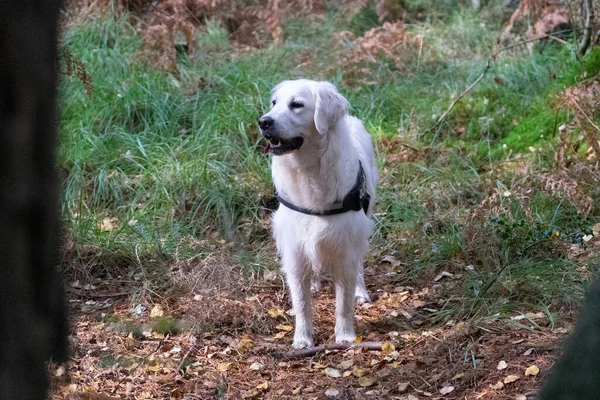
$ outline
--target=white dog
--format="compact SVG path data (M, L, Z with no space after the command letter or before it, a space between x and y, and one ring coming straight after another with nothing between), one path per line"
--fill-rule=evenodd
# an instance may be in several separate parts
M296 321L293 348L313 347L313 333L311 295L311 277L316 288L320 283L319 276L324 273L331 275L336 288L335 334L337 342L353 341L356 337L353 323L354 302L370 301L363 278L363 261L368 251L373 225L371 215L374 202L377 171L371 137L357 118L348 115L348 102L331 83L306 80L283 81L273 90L270 111L259 119L259 125L272 155L272 175L277 195L281 204L273 217L273 231L291 295Z

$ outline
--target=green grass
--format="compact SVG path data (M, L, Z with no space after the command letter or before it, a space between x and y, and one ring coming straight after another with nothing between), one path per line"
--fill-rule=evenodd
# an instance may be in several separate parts
M529 204L533 221L516 210L497 216L497 221L471 219L471 215L493 188L509 187L523 177L502 167L505 154L529 153L529 146L544 147L545 160L551 160L555 114L551 100L563 87L579 81L582 68L592 75L600 70L600 51L595 50L580 64L568 49L551 46L532 55L509 51L497 59L483 81L457 105L445 123L435 131L428 130L454 97L479 75L501 29L497 7L474 13L446 0L433 9L429 1L413 2L407 30L423 37L422 51L406 58L408 70L398 70L382 56L371 68L371 77L378 85L350 85L344 82L339 50L332 51L329 40L332 33L348 28L358 34L374 26L372 5L348 21L335 8L324 15L321 23L294 16L285 22L283 44L240 53L218 22L210 21L198 36L199 50L195 57L178 56L179 79L143 61L138 52L142 41L129 14L116 19L91 13L66 32L61 42L86 65L95 91L89 98L79 80L65 76L60 88L61 136L59 163L64 180L62 206L66 228L82 260L71 260L74 268L84 268L86 273L117 275L109 266L112 259L151 280L165 277L160 271L170 259L195 256L198 250L183 244L190 237L200 240L236 242L239 262L249 268L273 267L272 256L263 254L270 237L264 223L273 199L268 161L264 156L255 120L266 110L270 89L283 79L309 77L333 81L352 104L352 113L361 118L376 140L382 173L379 191L374 246L391 249L412 266L411 278L472 264L476 271L466 275L459 299L477 299L477 291L491 279L497 280L482 305L488 314L527 302L534 305L552 298L571 300L581 286L574 263L547 245L522 253L500 274L503 265L528 246L556 230L576 242L598 217L581 220L574 208L558 196L535 195ZM394 162L381 144L399 137L423 151L414 161ZM96 264L83 261L90 247L106 262ZM472 229L484 239L483 246L465 233ZM111 228L101 227L104 219L113 218Z

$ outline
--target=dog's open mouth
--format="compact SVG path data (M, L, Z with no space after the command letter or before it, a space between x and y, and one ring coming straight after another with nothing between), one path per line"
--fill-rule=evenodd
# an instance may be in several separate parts
M301 137L292 137L294 138L287 139L273 138L268 141L268 151L275 155L281 155L297 150L302 146L304 139Z

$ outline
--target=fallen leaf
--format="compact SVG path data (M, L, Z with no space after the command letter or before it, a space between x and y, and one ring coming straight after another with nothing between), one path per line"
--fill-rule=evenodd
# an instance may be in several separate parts
M527 400L527 396L520 394L519 394L515 396L515 400Z
M257 371L263 369L264 365L259 362L255 362L249 366L250 370L254 370Z
M118 219L115 217L110 218L106 217L102 221L98 226L98 228L102 231L111 231L115 229L118 222Z
M217 371L221 372L225 372L229 370L232 363L230 362L228 363L219 363L217 366Z
M439 392L443 395L445 395L451 393L453 390L454 392L455 387L451 386L446 386L439 390Z
M157 304L152 309L150 315L151 318L159 318L164 316L164 312L161 306Z
M250 348L252 347L253 343L251 339L247 336L242 336L238 345L237 350L241 353L245 352L246 351Z
M443 278L444 277L448 277L450 278L454 276L453 274L446 271L443 271L435 277L433 281L436 282L437 282Z
M275 328L281 331L289 332L293 330L294 328L290 325L277 325Z
M491 388L495 390L499 390L505 387L502 381L498 381L496 384L492 385L490 385Z
M401 394L406 393L410 384L409 382L400 382L397 386L397 391Z
M536 376L539 372L539 368L535 365L530 365L525 371L525 376Z
M384 263L390 263L392 267L397 267L400 263L394 256L390 255L386 255L386 256L382 258L381 262Z
M503 360L499 362L497 366L497 370L503 370L507 368L508 367L507 363Z
M268 315L274 318L281 316L284 316L285 312L283 309L272 309L268 310Z
M455 379L460 379L464 378L464 373L459 373L455 375L452 379L457 380Z
M256 389L263 390L263 391L267 391L269 389L269 385L268 381L266 381L256 386Z
M324 371L327 376L334 378L338 378L342 376L342 375L339 370L329 367L324 369Z
M254 399L259 397L260 395L260 393L256 390L251 390L253 391L246 392L242 394L242 398L245 399Z
M354 338L354 343L359 343L363 341L363 336L356 336L355 340Z
M364 376L365 372L365 370L360 368L354 368L352 372L355 376L360 378L360 377Z
M337 363L337 367L343 370L346 370L350 368L354 365L354 361L353 359L349 359L344 361L343 361L338 364Z
M335 388L328 388L325 392L325 396L334 398L335 397L339 395L339 390Z
M288 332L284 331L282 331L278 333L273 336L273 338L278 340L283 338Z
M534 350L534 348L529 348L531 349L527 349L523 354L524 356L528 356L531 355Z
M504 384L512 383L520 379L519 376L513 375L509 375L504 378Z
M343 373L343 377L347 377L351 375L353 373L350 371L344 371Z
M373 385L375 381L374 381L373 377L369 376L363 376L358 379L358 384L362 387L369 387Z
M384 342L381 347L384 354L387 355L395 351L395 345L389 342Z
M425 302L420 300L414 300L413 303L413 307L418 308L420 308L424 306L425 304Z

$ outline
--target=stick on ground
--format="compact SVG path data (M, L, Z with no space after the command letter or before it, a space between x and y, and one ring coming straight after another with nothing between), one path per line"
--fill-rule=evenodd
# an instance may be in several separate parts
M344 342L340 343L336 343L312 347L310 348L298 350L277 354L275 354L275 358L287 358L289 359L307 357L313 356L320 352L328 350L345 350L355 348L364 348L370 350L382 350L382 345L386 342L361 342L357 343L353 342Z

